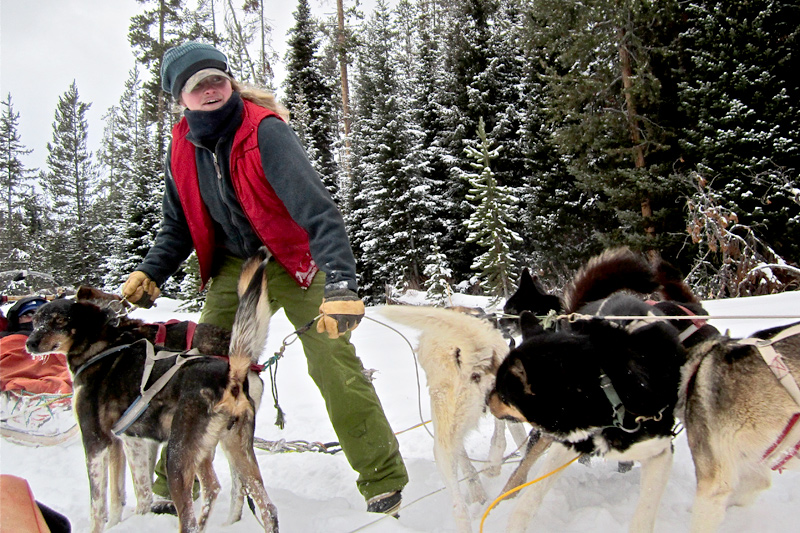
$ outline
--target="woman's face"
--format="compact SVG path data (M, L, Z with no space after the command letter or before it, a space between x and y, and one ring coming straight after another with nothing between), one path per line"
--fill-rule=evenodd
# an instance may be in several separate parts
M228 100L233 92L230 80L222 76L209 76L197 84L191 92L181 92L181 99L183 103L189 110L196 111L210 111L218 109L224 105Z

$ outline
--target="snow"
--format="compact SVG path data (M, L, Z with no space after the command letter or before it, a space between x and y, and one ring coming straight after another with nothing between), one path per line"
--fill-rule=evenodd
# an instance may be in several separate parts
M365 504L355 486L356 477L342 453L331 455L312 452L271 454L257 449L257 458L269 494L278 508L280 527L282 532L455 532L450 500L433 461L432 438L424 428L413 429L397 436L410 475L399 520L365 512ZM639 467L626 474L617 473L617 463L594 460L590 467L576 463L567 468L548 495L531 528L546 532L617 532L626 530L638 497ZM79 437L58 446L33 448L0 441L0 471L28 479L36 499L69 517L76 533L89 530L89 496L83 451ZM401 431L420 423L420 411L427 421L430 411L422 372L417 383L414 358L409 345L398 333L370 319L379 319L374 308L367 308L367 317L353 334L353 341L366 368L377 369L374 383L393 429ZM267 390L258 415L256 437L272 440L336 441L321 398L308 374L299 343L289 344L279 365L278 380L279 400L288 420L284 431L273 425L276 413ZM800 514L800 485L796 471L773 475L773 488L762 493L751 507L729 509L721 532L795 532ZM655 532L687 531L695 483L694 469L683 432L675 440L675 463L660 508ZM775 295L706 302L711 316L796 315L800 305L800 291ZM223 488L206 530L212 532L249 533L261 529L248 509L240 523L224 525L229 505L230 474L222 453L218 454L214 464ZM178 525L176 517L161 515L134 515L135 495L128 479L128 502L121 521L110 532L175 531ZM745 336L756 330L791 321L790 317L776 320L728 318L711 321L721 330L730 329L733 336ZM197 314L176 312L179 303L162 297L155 309L135 311L134 315L149 321L177 318L197 320ZM469 435L466 450L477 461L486 458L493 424L486 417L478 431ZM274 354L292 330L282 312L274 317L264 359ZM503 531L514 501L502 502L491 511L484 525L484 532ZM497 496L515 465L509 461L498 478L481 477L491 499ZM486 506L473 505L473 531L477 531ZM416 333L409 328L390 324L415 344ZM458 305L478 305L486 300L459 296ZM411 294L410 299L422 300L421 294ZM507 453L514 451L510 438Z

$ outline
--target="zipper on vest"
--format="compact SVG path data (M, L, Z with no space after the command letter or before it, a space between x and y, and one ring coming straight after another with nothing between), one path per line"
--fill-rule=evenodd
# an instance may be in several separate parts
M213 160L214 167L217 175L218 180L221 180L222 178L221 170L219 165L218 162L217 156L215 152L212 152Z

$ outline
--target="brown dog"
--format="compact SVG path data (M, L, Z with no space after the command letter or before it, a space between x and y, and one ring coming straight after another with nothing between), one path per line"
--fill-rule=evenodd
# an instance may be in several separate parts
M266 287L265 256L261 253L245 263L239 285L240 303L231 337L229 359L208 356L186 357L182 354L153 355L152 346L139 328L141 322L86 301L56 300L40 308L34 318L34 329L27 342L28 351L37 356L55 352L66 354L75 387L74 401L85 450L91 491L92 531L97 533L120 520L124 497L124 446L132 471L137 497L137 513L147 512L152 501L151 470L140 452L148 440L167 441L167 471L171 498L175 502L182 532L199 531L205 526L220 487L212 467L215 445L221 444L236 475L234 479L256 503L266 531L277 532L277 513L265 490L253 450L255 407L249 393L248 374L252 360L258 359L266 339L270 313ZM192 485L196 476L200 481L203 499L199 520L195 515L192 499ZM156 392L137 416L127 417L155 387ZM109 516L105 496L109 470L111 474L111 511ZM127 420L120 428L120 419Z

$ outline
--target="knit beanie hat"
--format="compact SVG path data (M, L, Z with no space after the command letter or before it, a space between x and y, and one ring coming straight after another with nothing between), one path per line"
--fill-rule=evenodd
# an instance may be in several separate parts
M169 49L163 55L161 68L162 88L178 99L186 81L194 74L203 69L214 68L226 72L228 68L226 56L221 52L212 46L204 43L194 42L188 42Z

